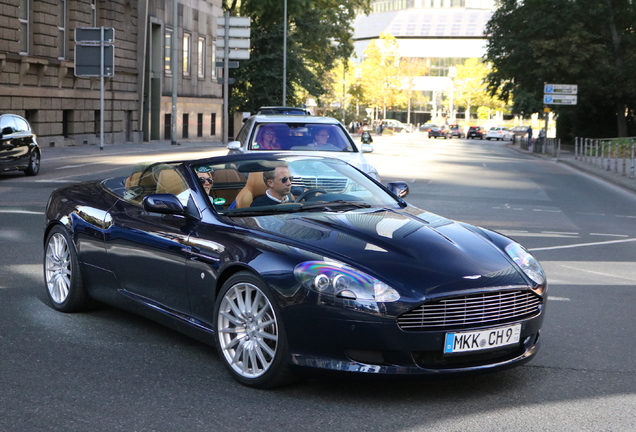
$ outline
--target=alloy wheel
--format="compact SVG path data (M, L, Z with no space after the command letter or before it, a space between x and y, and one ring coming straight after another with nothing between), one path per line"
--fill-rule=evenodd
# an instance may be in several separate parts
M219 344L225 359L235 373L242 377L251 379L260 377L268 371L275 359L279 343L279 331L275 313L267 296L254 284L242 282L229 288L225 293L221 301L217 314L217 328Z
M69 246L65 237L59 233L55 233L50 238L47 247L45 259L45 273L47 288L51 298L56 303L60 304L67 300L70 291L72 271L71 264L71 252Z

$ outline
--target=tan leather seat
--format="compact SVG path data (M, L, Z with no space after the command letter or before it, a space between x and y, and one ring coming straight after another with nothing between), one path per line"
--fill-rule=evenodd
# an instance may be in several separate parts
M169 193L174 195L178 195L188 189L188 187L183 178L175 171L171 169L167 169L160 171L158 178L156 193Z
M248 176L246 185L238 194L236 198L236 208L242 208L249 207L255 198L264 195L267 189L267 187L263 179L263 172L250 172Z
M224 198L226 203L223 207L228 208L235 200L238 194L246 184L246 177L235 169L229 168L227 169L221 169L213 171L213 181L212 194L214 198Z

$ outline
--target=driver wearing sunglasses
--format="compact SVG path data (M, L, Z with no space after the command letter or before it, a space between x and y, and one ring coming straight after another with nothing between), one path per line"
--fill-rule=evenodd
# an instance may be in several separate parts
M287 166L280 166L273 169L275 170L263 172L263 179L267 187L265 195L255 198L250 206L253 207L259 206L274 205L293 201L293 197L291 193L292 181L293 179Z

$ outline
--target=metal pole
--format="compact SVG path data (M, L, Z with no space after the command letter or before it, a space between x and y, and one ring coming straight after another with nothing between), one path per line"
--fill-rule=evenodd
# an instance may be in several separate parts
M225 11L225 17L224 50L223 95L223 107L224 111L223 118L223 141L224 145L228 145L229 127L229 61L230 17L229 11Z
M104 28L102 25L100 28L101 37L100 38L100 84L100 150L104 150L104 63L105 59L104 50Z
M346 128L346 113L345 109L346 91L346 70L345 65L343 59L343 78L342 97L343 95L342 104L342 123Z
M177 63L178 26L178 0L173 0L173 27L171 60L172 78L172 103L171 126L171 145L177 145L176 137L177 129L177 91L178 87L177 82L178 78Z
M283 44L283 69L282 92L282 106L286 106L286 84L287 62L287 0L284 0L284 21Z

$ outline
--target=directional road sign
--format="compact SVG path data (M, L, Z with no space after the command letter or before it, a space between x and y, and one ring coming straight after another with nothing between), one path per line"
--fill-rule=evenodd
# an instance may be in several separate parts
M567 105L577 105L577 95L573 95L545 94L543 102L544 104Z
M578 85L574 84L544 84L544 94L567 95L576 95L578 91Z

